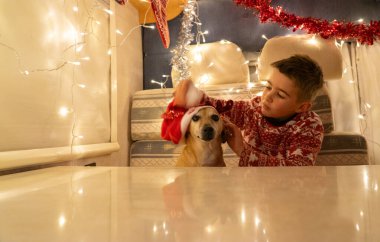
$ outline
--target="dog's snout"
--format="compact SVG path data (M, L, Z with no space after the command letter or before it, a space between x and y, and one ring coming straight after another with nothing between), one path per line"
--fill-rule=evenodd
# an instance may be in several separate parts
M212 140L214 137L214 131L213 127L206 125L208 126L204 126L202 130L202 139L208 141L208 140Z

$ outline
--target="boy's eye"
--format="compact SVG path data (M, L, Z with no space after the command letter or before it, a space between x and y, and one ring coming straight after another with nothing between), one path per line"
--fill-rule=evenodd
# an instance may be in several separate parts
M193 117L192 115L192 120L196 122L197 121L201 118L200 117L199 115L194 115Z
M280 93L276 94L281 98L284 99L286 97Z
M211 117L212 120L215 121L219 121L219 116L215 114L214 113Z

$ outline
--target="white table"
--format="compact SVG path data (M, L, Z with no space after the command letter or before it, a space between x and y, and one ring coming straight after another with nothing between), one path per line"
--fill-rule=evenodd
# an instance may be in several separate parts
M0 176L0 242L32 242L72 241L79 242L134 241L251 241L255 242L298 241L312 242L339 241L380 241L380 196L379 192L380 166L354 166L350 167L228 168L189 168L185 169L161 168L58 167L4 176Z

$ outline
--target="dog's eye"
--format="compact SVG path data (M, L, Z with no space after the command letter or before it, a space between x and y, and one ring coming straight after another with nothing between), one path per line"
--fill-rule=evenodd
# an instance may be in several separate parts
M211 119L215 121L219 121L219 116L215 114L211 116Z
M199 115L196 115L192 116L192 118L193 121L197 121L201 118L200 117Z

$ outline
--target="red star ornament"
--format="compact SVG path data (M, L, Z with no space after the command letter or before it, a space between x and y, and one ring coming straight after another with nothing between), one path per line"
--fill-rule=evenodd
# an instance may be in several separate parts
M151 0L151 5L156 21L156 25L160 34L161 39L164 47L168 48L170 44L170 39L168 26L167 19L166 10L167 4L167 0Z

